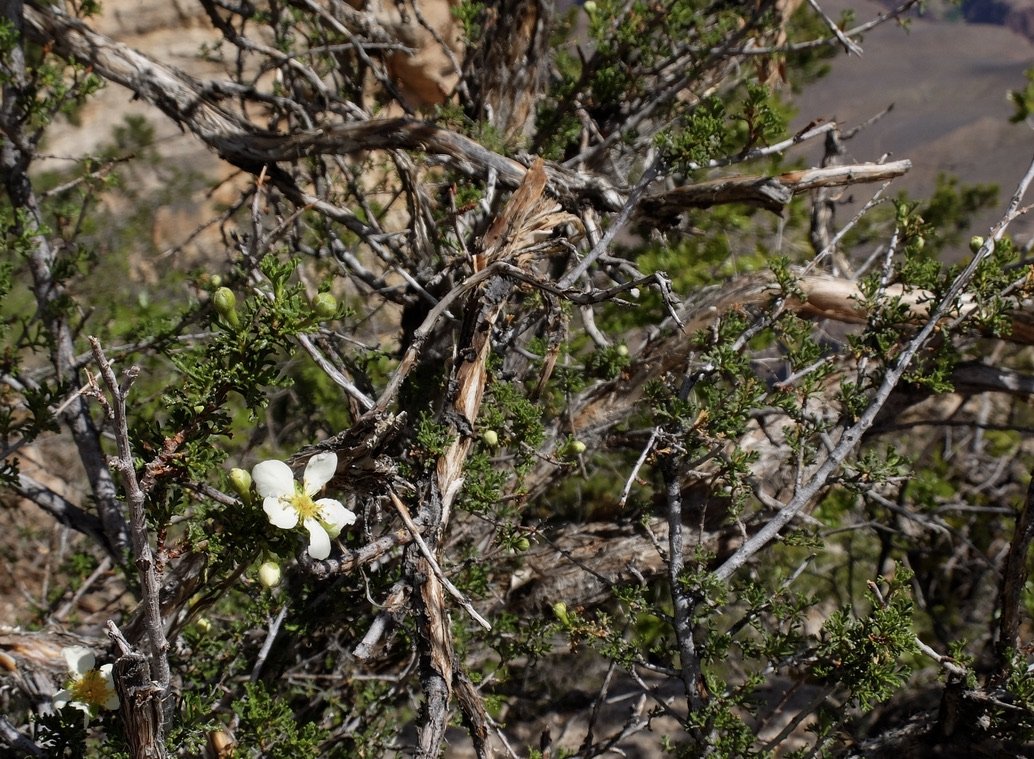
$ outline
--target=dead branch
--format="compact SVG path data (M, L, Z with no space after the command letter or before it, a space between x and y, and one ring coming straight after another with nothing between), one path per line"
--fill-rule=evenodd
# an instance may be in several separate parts
M99 519L36 480L25 473L19 472L17 482L14 487L15 492L33 503L60 523L86 535L99 545L114 559L121 560L121 555L110 543Z
M666 572L665 556L657 548L668 542L668 521L657 516L641 526L610 521L556 526L539 534L540 543L522 555L521 565L510 577L506 597L499 602L518 613L546 613L555 602L562 601L574 608L595 606L611 598L610 592L615 585L638 581L639 576L649 579L662 577ZM728 556L743 540L738 534L728 531L698 534L687 547L713 553L721 557Z
M885 164L860 164L824 167L786 173L776 176L733 176L721 177L646 196L641 202L640 214L648 219L665 220L689 208L701 208L730 203L744 203L780 213L795 196L814 189L890 180L903 175L911 169L911 162L906 159Z
M164 739L163 701L167 690L151 680L151 667L146 656L132 648L114 623L109 620L107 627L109 636L119 649L120 655L113 667L113 678L120 701L120 710L125 726L126 739L129 745L131 759L164 759L167 755Z
M168 644L161 615L158 571L150 544L150 537L145 510L146 492L136 474L133 453L129 438L128 421L126 414L126 397L129 385L136 376L136 370L127 371L127 386L121 387L97 339L90 337L90 343L102 377L111 395L110 411L119 455L112 460L112 465L120 474L123 480L130 517L130 524L133 552L141 583L142 602L145 614L150 666L146 678L149 684L154 676L159 701L167 699L171 677L167 654ZM161 721L159 721L156 740L161 743L163 734Z
M1004 682L1012 667L1011 656L1020 650L1020 626L1023 603L1022 598L1028 575L1030 546L1034 540L1034 479L1031 480L1024 503L1016 517L1012 540L1002 568L999 605L1001 610L997 639L995 643L996 667L992 681L998 683Z
M2 740L13 750L18 752L24 756L37 756L42 757L46 755L45 750L35 743L27 736L23 734L15 728L5 716L0 716L0 740Z
M406 149L447 158L452 167L471 176L496 175L502 185L513 188L519 186L527 170L521 163L501 155L456 132L411 118L379 119L329 125L284 135L258 128L241 115L226 108L210 93L218 89L102 35L50 6L32 2L26 8L27 28L41 41L51 42L61 55L93 67L98 74L125 87L185 127L230 163L257 174L264 165L322 154L344 155L373 150ZM817 188L884 180L904 174L911 166L907 160L882 165L868 164L791 172L777 177L725 177L657 193L644 199L639 209L649 218L669 217L685 209L740 201L779 212L796 194ZM546 168L552 193L568 204L587 199L603 210L618 211L625 205L627 194L599 175L552 165Z
M553 12L551 4L535 0L505 0L490 6L481 31L482 38L473 53L464 60L464 82L470 93L471 110L481 115L501 133L510 136L520 135L533 115L536 102L546 84L548 71L549 17Z

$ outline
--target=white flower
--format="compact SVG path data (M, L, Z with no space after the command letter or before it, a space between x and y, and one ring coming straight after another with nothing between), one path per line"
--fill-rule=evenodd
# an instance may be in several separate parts
M115 690L112 675L112 664L107 664L95 669L95 656L89 649L76 646L61 649L67 663L71 678L66 689L57 692L52 699L55 708L60 710L68 706L81 710L84 714L84 724L100 709L113 710L118 709L120 704L118 696Z
M331 452L323 452L312 457L306 467L301 484L296 483L290 467L282 461L272 460L259 463L251 470L256 492L264 499L263 508L271 524L282 529L294 529L300 521L309 534L308 554L315 559L326 559L330 553L330 540L340 534L342 528L355 522L357 517L337 500L325 498L314 501L313 496L317 494L335 474L337 466L337 455Z

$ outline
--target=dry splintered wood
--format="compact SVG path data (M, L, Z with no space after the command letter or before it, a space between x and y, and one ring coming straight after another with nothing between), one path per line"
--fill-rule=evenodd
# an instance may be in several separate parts
M641 201L640 215L659 219L669 217L689 208L703 208L726 203L745 203L778 213L797 195L815 189L891 180L905 174L911 167L911 162L906 159L884 164L871 163L814 168L771 176L759 175L736 175L720 177L649 195Z

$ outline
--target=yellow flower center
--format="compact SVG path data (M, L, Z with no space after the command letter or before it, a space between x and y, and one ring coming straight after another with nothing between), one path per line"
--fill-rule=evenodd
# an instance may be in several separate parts
M92 669L83 674L81 678L72 683L69 689L75 700L89 705L93 707L101 707L107 702L110 694L109 685L100 670Z
M316 518L319 513L319 508L311 496L307 494L301 486L296 484L295 495L289 500L292 506L297 512L301 521L311 518Z

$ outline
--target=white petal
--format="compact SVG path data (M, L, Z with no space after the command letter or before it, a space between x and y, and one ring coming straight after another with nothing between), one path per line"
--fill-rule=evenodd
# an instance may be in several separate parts
M69 690L63 689L56 692L52 698L52 702L56 710L61 710L70 702L74 695Z
M114 683L112 674L113 664L105 664L98 669L105 683L108 693L107 698L102 706L108 710L115 710L119 708L120 702Z
M313 456L309 461L304 471L303 484L305 491L311 496L319 492L332 478L336 472L338 459L336 453L330 452L323 452Z
M271 524L283 529L290 529L296 526L298 521L298 512L283 501L276 497L268 497L264 499L263 508Z
M310 557L320 560L325 559L329 556L331 548L330 539L328 534L324 527L315 519L305 519L304 524L305 528L309 531L310 539L308 550Z
M95 662L95 657L93 653L90 649L79 646L62 648L62 653L68 666L69 671L74 675L80 677L87 672L94 668Z
M327 524L336 528L338 532L344 527L355 523L356 519L356 515L342 505L339 501L327 498L316 501L316 504L319 508L320 519Z
M264 498L275 496L289 496L294 494L294 478L292 470L286 463L276 460L269 460L258 463L252 470L252 477L257 493Z

